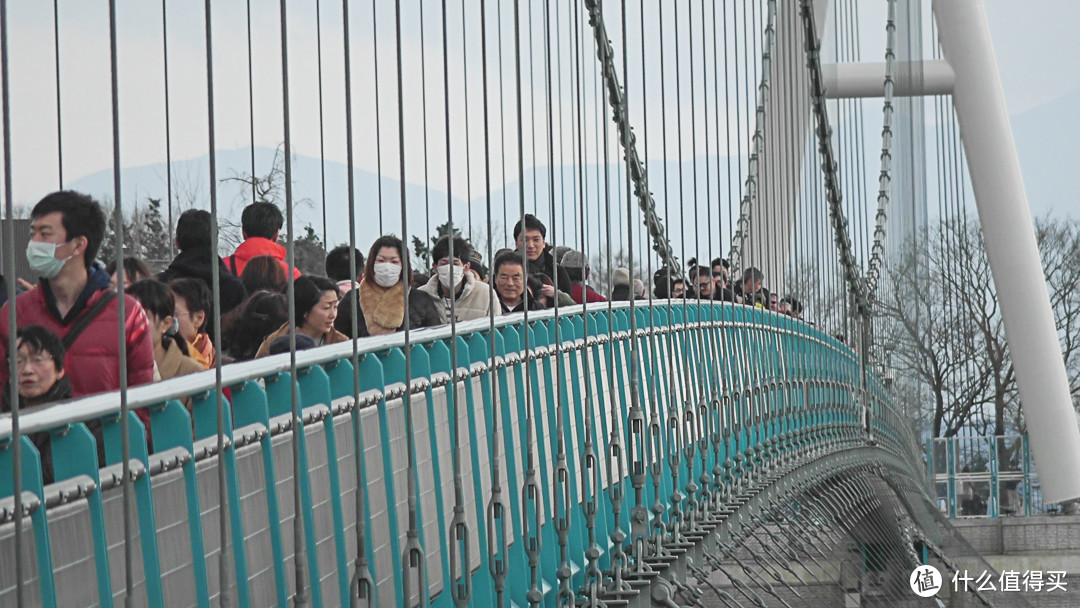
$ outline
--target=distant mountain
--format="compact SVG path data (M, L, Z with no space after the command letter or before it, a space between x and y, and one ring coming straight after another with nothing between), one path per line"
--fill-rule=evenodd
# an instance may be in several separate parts
M712 173L713 184L708 189L713 200L719 200L721 213L714 212L712 226L694 216L693 202L700 199L701 213L705 214L706 173L703 168L705 157L699 157L697 196L693 193L692 160L683 164L684 195L679 189L678 163L650 163L650 185L661 217L668 211L672 218L663 217L676 251L680 250L678 235L685 232L688 242L693 242L693 230L700 229L702 238L727 245L727 236L717 240L713 226L728 226L726 172ZM526 212L535 213L552 228L550 239L573 244L580 242L582 201L576 192L576 166L557 167L554 178L555 196L551 193L548 167L526 168L524 186ZM584 168L586 230L590 251L600 251L607 223L605 197L610 196L613 242L622 242L626 229L624 164L612 162L609 183L605 185L601 168L595 163ZM382 183L384 232L401 235L399 181L356 168L355 172L356 244L363 252L379 234L378 185ZM298 235L309 224L321 236L323 219L320 162L317 158L295 154L292 159L294 220ZM219 216L236 223L251 196L247 186L231 178L251 172L251 148L218 151L216 155ZM172 162L173 199L178 208L209 208L209 158L205 156ZM327 241L332 246L348 242L347 175L345 164L328 160L325 164L326 185ZM435 189L426 192L424 184L406 183L406 194L410 235L427 236L428 227L425 197L427 193L431 230L446 221L446 193ZM120 176L125 206L150 197L166 199L166 163L123 168ZM506 246L520 207L521 182L516 179L504 184L492 183L493 250ZM471 202L456 195L453 199L455 221L467 235L471 217L475 244L486 250L487 203L482 176L473 174ZM111 170L102 170L65 185L103 200L113 199L113 178ZM255 175L266 175L272 167L275 150L267 147L255 147ZM662 198L665 172L670 176L670 203L666 205ZM550 220L553 197L556 221ZM686 200L685 210L679 201Z

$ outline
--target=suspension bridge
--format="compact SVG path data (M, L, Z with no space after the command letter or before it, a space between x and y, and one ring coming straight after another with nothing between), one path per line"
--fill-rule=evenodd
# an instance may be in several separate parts
M934 42L922 45L922 3L888 0L880 62L859 57L855 2L821 0L726 2L355 2L211 3L196 18L161 4L158 22L138 21L143 35L160 45L164 90L140 89L139 104L162 98L168 225L180 206L171 155L191 125L175 125L189 99L170 105L170 70L201 81L209 176L206 188L215 248L222 251L228 216L217 156L219 131L250 130L251 166L241 197L255 197L257 130L271 114L283 142L281 189L291 266L301 225L293 152L297 138L319 142L321 183L308 230L361 249L383 232L427 237L442 220L468 237L489 263L510 240L504 232L527 212L549 219L548 245L585 251L593 261L593 280L609 285L616 265L648 281L659 271L696 278L688 260L727 259L733 276L759 268L774 294L798 294L803 318L697 296L564 306L417 329L224 365L177 379L119 390L22 412L17 404L0 419L0 605L296 606L917 606L912 573L929 564L939 570L937 605L1026 605L1023 595L975 588L950 596L949 581L958 572L993 569L962 540L934 499L919 437L882 377L884 275L926 220L923 97L931 98L956 140L937 149L973 191L1014 360L1044 500L1059 503L1080 498L1080 442L982 4L976 0L932 3ZM63 101L76 93L59 49L78 44L59 16L85 7L54 1L55 118L36 127L54 130L59 187L71 187L63 167L79 154L73 123L110 124L114 217L125 218L125 136L146 126L127 114L124 51L116 31L126 12L150 10L111 1L108 7L108 110L71 108ZM1 1L5 219L15 218L20 159L11 131L37 92L9 85L9 67L25 50L13 43L9 3ZM194 73L168 37L200 39L206 64ZM4 275L18 276L12 221L4 231ZM34 434L49 434L53 483L46 484ZM880 108L880 143L857 130L868 107ZM327 188L327 159L344 159L345 188ZM358 186L360 157L378 166L372 189ZM270 54L253 23L272 18ZM289 88L317 75L317 98ZM214 69L231 75L246 62L246 77L225 85ZM880 147L879 167L868 167L866 151ZM121 229L114 252L121 265L126 245ZM364 47L350 46L363 28Z

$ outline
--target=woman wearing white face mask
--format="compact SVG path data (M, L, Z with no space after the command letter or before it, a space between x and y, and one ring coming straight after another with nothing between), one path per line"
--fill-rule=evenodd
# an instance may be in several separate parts
M435 261L435 275L419 289L438 299L441 303L439 312L442 323L448 323L451 317L451 292L454 300L453 306L457 322L488 317L492 304L497 296L492 288L479 280L471 270L468 261L472 256L472 246L463 238L454 238L452 255L450 249L451 242L448 237L443 237L433 247L432 256Z
M409 293L410 308L406 317L404 289L407 285L403 278L409 275L402 241L396 237L387 235L376 240L369 253L362 282L359 288L360 311L370 335L383 335L403 330L407 319L412 330L442 324L435 301L430 295L413 288Z

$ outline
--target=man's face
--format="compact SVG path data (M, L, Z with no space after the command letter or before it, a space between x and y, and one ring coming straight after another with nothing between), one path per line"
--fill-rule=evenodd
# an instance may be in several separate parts
M685 293L685 287L684 282L680 281L673 284L671 294L671 298L680 298L684 297Z
M778 309L780 313L785 314L790 316L794 316L793 313L792 307L790 303L786 301L779 302L779 307Z
M761 281L747 280L743 284L744 292L749 294L758 292L761 287Z
M518 236L516 242L517 247L527 258L530 262L538 260L546 246L544 238L539 230L524 229Z
M502 264L498 269L494 277L496 291L504 301L516 303L522 297L525 287L524 274L524 270L520 264Z
M770 294L769 309L774 311L778 309L778 298L776 294Z
M53 386L65 373L61 370L57 370L56 365L48 352L33 350L29 347L20 343L17 352L16 358L18 373L18 388L20 395L28 399L34 399L42 396L50 390Z
M85 252L87 241L86 237L79 237L69 240L62 222L62 214L58 212L51 212L33 219L31 224L30 235L32 241L52 243L57 245L53 256L59 259L72 258Z
M713 290L713 282L712 277L703 274L697 278L699 295L703 297L711 297Z

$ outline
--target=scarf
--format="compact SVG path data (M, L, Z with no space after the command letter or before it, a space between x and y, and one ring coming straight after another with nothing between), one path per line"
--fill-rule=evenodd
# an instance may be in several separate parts
M403 324L405 311L404 306L404 281L400 281L390 288L383 288L377 285L372 281L363 281L359 287L359 301L370 335L383 335L396 332Z

